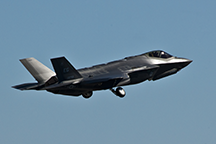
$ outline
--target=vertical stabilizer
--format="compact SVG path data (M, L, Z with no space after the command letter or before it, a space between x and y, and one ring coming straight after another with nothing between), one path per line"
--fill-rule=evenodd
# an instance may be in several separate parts
M61 82L65 80L69 80L73 79L82 78L82 77L79 72L75 69L65 57L58 57L60 58L55 58L51 59L51 61L57 75L59 82Z
M44 83L51 78L51 77L56 75L55 72L54 72L44 65L34 58L25 58L27 59L22 59L20 60L21 62L25 67L38 82L39 83Z

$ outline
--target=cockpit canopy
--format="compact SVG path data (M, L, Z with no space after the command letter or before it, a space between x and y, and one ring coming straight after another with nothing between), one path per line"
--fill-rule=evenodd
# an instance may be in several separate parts
M146 54L150 57L164 58L168 58L173 57L173 56L163 51L159 51L161 50L157 51L153 51Z

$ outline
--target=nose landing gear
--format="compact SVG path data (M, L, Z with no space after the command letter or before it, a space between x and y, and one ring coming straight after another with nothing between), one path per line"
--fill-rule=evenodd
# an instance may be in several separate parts
M123 88L119 87L118 88L117 87L115 91L113 88L110 89L115 95L121 97L119 98L123 98L126 94L125 90Z

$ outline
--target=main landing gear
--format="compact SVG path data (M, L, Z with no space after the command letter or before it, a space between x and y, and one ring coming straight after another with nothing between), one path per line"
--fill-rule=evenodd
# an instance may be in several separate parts
M91 97L93 93L94 92L90 91L88 92L82 93L82 96L87 99Z
M121 97L119 98L123 98L126 94L125 90L123 88L119 87L117 87L115 91L113 88L110 89L115 95Z

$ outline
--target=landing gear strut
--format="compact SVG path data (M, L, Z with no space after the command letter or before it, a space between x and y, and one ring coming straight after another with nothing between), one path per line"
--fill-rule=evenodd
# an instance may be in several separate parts
M118 88L117 87L115 91L113 88L110 89L115 95L121 97L119 98L123 98L126 94L125 90L123 88L119 87Z

